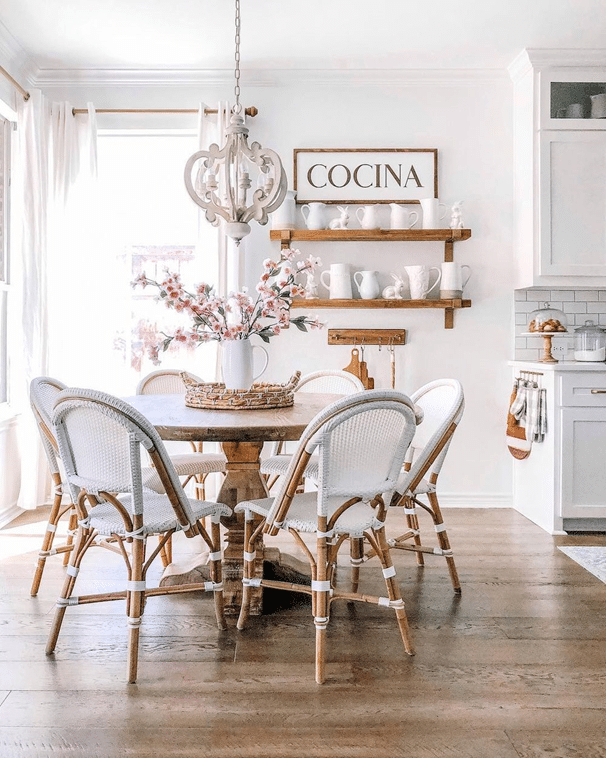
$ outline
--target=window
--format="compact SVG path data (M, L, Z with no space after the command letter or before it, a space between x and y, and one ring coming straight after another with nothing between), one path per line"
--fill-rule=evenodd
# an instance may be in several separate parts
M188 157L198 149L194 134L100 133L98 140L99 198L102 226L102 253L115 289L104 338L113 341L113 364L120 376L119 387L115 373L111 378L112 391L127 394L132 391L139 378L155 368L148 355L148 347L159 342L154 336L173 328L180 317L156 301L156 288L132 289L129 284L142 271L151 278L160 279L166 269L180 272L186 287L204 281L213 284L217 281L217 231L199 214L198 209L186 192L183 179L184 167ZM169 352L162 355L162 367L183 367L208 379L214 378L214 347L202 346L193 355L183 352Z

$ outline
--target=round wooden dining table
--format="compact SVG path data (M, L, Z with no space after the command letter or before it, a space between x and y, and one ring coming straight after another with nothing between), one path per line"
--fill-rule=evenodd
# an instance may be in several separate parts
M226 475L216 500L233 508L241 501L268 497L269 493L260 472L260 453L265 442L298 440L309 422L324 408L342 396L301 392L295 394L294 406L285 408L244 410L206 410L185 406L184 395L140 395L123 398L153 424L164 441L220 442L227 459ZM233 616L239 612L242 592L244 525L242 514L222 520L226 528L223 567L223 580L226 612ZM167 567L161 583L177 584L198 581L204 576L206 558L201 556L197 564L190 563L181 567L175 563ZM259 549L257 560L257 575L262 576L265 561L270 560L279 573L280 555L275 549L269 556ZM251 613L261 613L262 594L260 588ZM285 572L292 574L294 570L291 565Z

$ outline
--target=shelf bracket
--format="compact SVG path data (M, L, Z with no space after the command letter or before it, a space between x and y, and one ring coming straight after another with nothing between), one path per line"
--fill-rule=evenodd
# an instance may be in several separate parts
M444 258L444 262L454 262L454 242L451 240L446 240L445 243Z

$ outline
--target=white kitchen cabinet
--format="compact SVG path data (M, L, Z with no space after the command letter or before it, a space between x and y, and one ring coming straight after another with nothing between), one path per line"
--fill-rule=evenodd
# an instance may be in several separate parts
M515 288L537 287L606 288L606 118L591 118L591 95L606 93L606 51L587 51L586 58L580 59L581 52L549 50L545 51L526 51L509 67L514 86L514 252L516 267ZM578 106L584 114L584 118L568 117L570 106Z
M573 363L547 364L514 362L514 377L522 370L542 372L541 384L547 391L548 432L543 442L533 444L530 456L523 460L513 460L514 484L514 508L550 533L560 533L564 531L604 531L606 527L606 363Z

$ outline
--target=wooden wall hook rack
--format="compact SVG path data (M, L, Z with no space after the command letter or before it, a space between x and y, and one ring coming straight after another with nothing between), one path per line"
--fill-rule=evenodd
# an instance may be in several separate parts
M406 330L398 329L328 329L328 345L334 345L338 344L345 345L352 345L363 346L372 345L393 346L406 344Z

